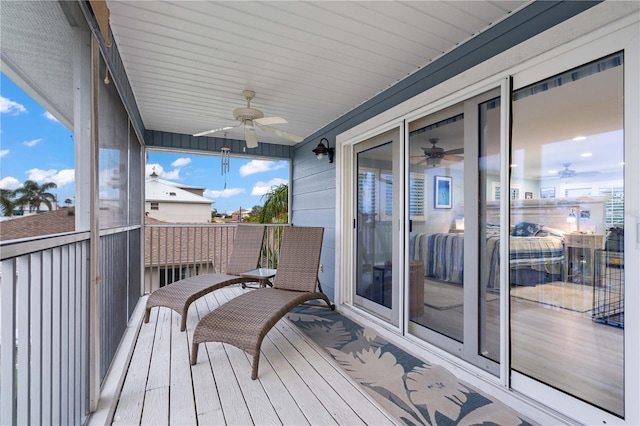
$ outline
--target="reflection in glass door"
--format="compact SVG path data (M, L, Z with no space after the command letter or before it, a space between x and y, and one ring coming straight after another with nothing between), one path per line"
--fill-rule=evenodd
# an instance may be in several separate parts
M356 254L354 300L355 304L395 325L399 322L399 288L398 271L402 272L398 247L399 231L391 225L398 221L398 195L394 184L397 171L397 145L399 130L394 129L381 135L356 145L356 183L357 187L355 224L356 230Z
M464 290L463 286L464 270L465 219L464 210L464 168L466 156L464 152L464 131L465 117L463 104L457 104L442 111L414 121L409 124L410 167L409 188L410 219L411 272L419 268L421 277L410 276L411 303L416 305L410 311L410 321L460 343L464 341ZM420 214L416 214L416 206L421 204ZM414 302L416 298L421 299L419 303Z
M500 125L501 103L499 97L479 103L479 143L478 162L479 190L478 238L479 287L479 316L480 320L479 347L479 354L497 363L500 361L500 271L500 186L501 172Z
M432 114L408 122L409 138L409 171L408 182L410 263L409 268L409 331L414 334L494 374L499 375L500 351L500 307L499 242L501 233L499 201L491 198L490 188L493 183L500 182L501 170L501 114L499 88L478 95Z
M511 184L511 252L516 254L510 258L511 330L512 368L517 372L620 416L624 416L624 249L623 242L625 226L624 203L623 53L617 53L513 91L513 123Z

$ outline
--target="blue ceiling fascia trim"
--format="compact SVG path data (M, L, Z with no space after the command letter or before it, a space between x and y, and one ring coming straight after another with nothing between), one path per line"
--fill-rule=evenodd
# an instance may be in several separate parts
M222 146L228 146L231 150L231 155L238 157L264 157L288 159L293 159L293 147L288 145L283 145L260 142L257 148L251 149L246 149L246 144L244 140L231 139L206 136L195 137L191 135L151 130L145 130L146 147L152 149L182 149L188 151L200 151L204 154L219 154Z
M596 5L602 1L568 1L536 1L456 48L450 52L367 101L311 135L303 142L295 146L296 150L324 137L336 138L335 136L425 91L546 30Z
M107 47L105 43L88 0L79 0L79 4L87 22L93 34L98 41L101 52L110 72L110 79L116 87L137 135L143 145L144 144L145 128L125 69L116 43L110 28L109 33L112 43L111 47Z

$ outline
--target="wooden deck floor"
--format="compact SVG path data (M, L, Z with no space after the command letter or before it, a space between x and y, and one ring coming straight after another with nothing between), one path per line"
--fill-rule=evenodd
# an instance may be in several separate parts
M379 425L396 423L356 384L319 349L286 320L281 320L263 341L258 380L252 381L250 358L242 351L232 346L215 343L200 345L198 363L192 367L189 362L192 334L198 319L220 304L244 290L237 285L214 292L198 301L190 308L186 332L179 332L179 316L168 309L153 309L150 323L142 325L113 418L113 424L168 424L191 425L227 424L232 425L267 424L314 425L337 424L366 424Z

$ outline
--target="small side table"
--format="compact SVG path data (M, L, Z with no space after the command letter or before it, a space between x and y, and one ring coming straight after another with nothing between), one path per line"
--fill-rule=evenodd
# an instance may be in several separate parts
M239 277L254 279L259 282L259 287L266 287L267 285L272 286L270 279L276 275L277 270L269 268L259 268L252 270L241 273Z
M566 281L571 282L578 278L582 284L591 283L594 270L594 266L595 250L603 248L605 236L600 234L565 234L565 249Z

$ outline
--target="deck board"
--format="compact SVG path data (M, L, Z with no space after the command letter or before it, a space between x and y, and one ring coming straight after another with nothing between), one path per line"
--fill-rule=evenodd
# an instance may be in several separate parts
M285 319L279 322L263 341L258 380L250 380L252 357L232 346L218 343L201 344L197 364L191 367L189 361L193 331L200 318L220 304L244 291L238 286L231 286L212 293L194 303L188 312L186 332L179 332L179 315L165 308L153 310L149 324L142 325L113 419L113 424L283 424L287 425L372 424L394 424L393 420L347 376L340 373L339 367L330 359L321 355L314 343L307 340Z
M322 376L332 387L336 396L341 397L344 401L360 418L365 424L383 424L388 422L387 416L380 410L371 410L370 407L372 403L370 397L362 393L360 387L347 375L341 369L331 362L327 361L328 356L314 344L310 344L308 340L302 337L290 323L286 321L280 321L275 328L279 330L282 334L301 354ZM378 404L374 400L373 404Z
M217 384L213 375L212 365L208 362L200 362L191 367L193 383L193 393L198 421L199 424L225 424L224 415L217 390ZM207 313L209 309L205 300L201 299L194 304L196 306L191 308L194 312L190 312L187 323L188 347L191 352L191 346L193 331L199 319ZM208 359L208 355L204 350L202 356Z
M196 413L193 395L193 387L190 362L190 354L188 337L188 333L180 332L179 316L174 313L172 313L176 320L171 321L171 356L170 363L171 367L170 386L170 391L169 395L170 401L169 419L171 424L196 424Z
M151 356L153 343L158 316L158 310L153 310L149 323L142 327L138 336L133 354L121 392L118 408L114 415L113 424L120 425L124 425L139 424L142 416L142 411L144 403L146 384Z

